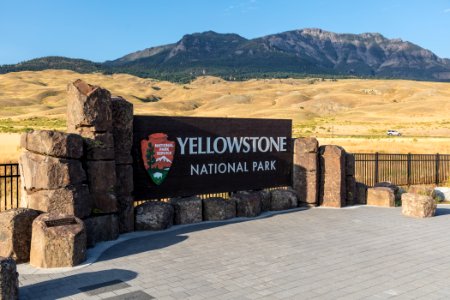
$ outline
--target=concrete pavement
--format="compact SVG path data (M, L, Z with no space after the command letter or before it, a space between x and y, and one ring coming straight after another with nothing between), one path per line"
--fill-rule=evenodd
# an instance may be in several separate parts
M414 219L403 217L400 208L383 208L359 206L341 209L316 208L276 214L270 213L257 219L240 219L227 222L211 222L179 227L157 233L132 233L127 240L116 243L101 254L96 262L77 269L51 274L31 274L31 268L26 265L19 266L21 299L54 299L58 298L77 299L383 299L387 298L404 299L450 299L450 206L439 206L436 218ZM101 243L97 249L105 248Z

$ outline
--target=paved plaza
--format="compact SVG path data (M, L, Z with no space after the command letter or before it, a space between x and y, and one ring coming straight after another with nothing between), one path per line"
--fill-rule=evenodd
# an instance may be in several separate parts
M220 299L383 299L387 298L404 299L450 299L450 206L439 206L436 217L427 219L415 219L403 217L400 208L383 208L359 206L341 209L316 208L275 214L270 213L255 219L235 219L229 222L211 222L173 228L167 231L152 233L140 232L129 235L130 240L117 243L101 254L96 262L68 272L44 274L28 274L32 269L25 265L19 266L21 299Z

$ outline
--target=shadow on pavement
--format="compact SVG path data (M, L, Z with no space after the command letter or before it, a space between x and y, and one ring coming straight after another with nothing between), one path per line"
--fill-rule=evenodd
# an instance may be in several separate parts
M439 207L436 209L435 216L439 216L448 215L450 214L450 208L445 208Z
M273 213L266 216L263 215L258 218L245 218L231 219L226 221L208 222L203 222L181 227L177 229L168 231L159 231L152 235L132 239L122 242L111 247L101 254L97 262L104 261L126 256L164 248L185 241L189 237L184 235L186 234L199 231L212 229L218 227L244 222L254 221L260 219L270 218L274 216L279 215L305 211L303 210L290 210L286 211L282 211Z
M111 269L94 272L90 272L71 275L60 274L61 277L39 283L23 286L19 288L20 299L57 299L74 295L85 292L89 295L93 295L97 292L102 292L121 289L130 286L125 282L137 278L137 273L132 271L121 269Z

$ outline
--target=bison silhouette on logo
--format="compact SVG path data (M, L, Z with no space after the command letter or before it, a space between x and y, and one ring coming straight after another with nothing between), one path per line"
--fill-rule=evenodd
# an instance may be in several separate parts
M142 157L144 164L146 170L152 180L156 185L160 185L164 181L167 176L172 164L174 158L175 148L175 141L169 141L166 133L155 133L148 136L148 139L141 140L141 151Z

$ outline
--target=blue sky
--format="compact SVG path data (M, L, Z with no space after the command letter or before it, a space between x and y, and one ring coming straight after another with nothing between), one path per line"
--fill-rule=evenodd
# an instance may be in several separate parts
M237 33L247 38L251 38L296 29L311 27L342 33L378 32L389 38L399 38L410 41L430 50L442 57L450 58L450 0L394 0L355 1L351 0L291 0L232 0L228 1L208 0L107 0L79 0L75 1L61 0L0 0L0 64L15 63L33 58L51 55L57 55L88 59L99 62L117 58L125 54L153 46L176 42L185 34L212 30L222 33Z

